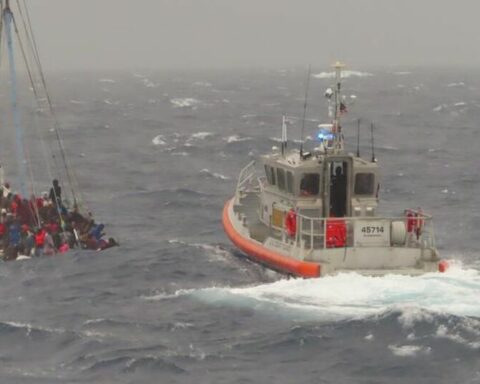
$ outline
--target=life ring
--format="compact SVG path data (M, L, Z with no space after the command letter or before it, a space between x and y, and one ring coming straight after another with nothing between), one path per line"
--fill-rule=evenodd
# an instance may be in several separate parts
M424 225L424 216L421 211L420 209L416 212L412 210L408 209L407 211L406 209L407 228L407 232L416 234L417 238L419 238L422 232Z
M289 210L285 218L285 229L288 236L293 237L296 235L296 229L297 231L296 224L296 213L294 209L290 209L292 210Z
M408 233L412 233L415 232L416 226L416 222L417 222L415 213L412 210L408 209L405 214L407 222L407 231Z

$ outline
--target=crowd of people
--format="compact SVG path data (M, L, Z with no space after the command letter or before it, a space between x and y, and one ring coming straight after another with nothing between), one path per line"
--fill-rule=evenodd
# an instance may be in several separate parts
M19 255L36 257L53 255L66 252L72 248L80 248L94 250L103 250L118 245L113 238L105 239L104 225L95 223L91 215L82 215L75 203L73 210L68 210L62 200L62 190L57 179L54 179L49 193L45 192L40 197L36 196L27 199L18 194L11 191L9 183L4 183L0 188L0 252L4 260L15 260Z

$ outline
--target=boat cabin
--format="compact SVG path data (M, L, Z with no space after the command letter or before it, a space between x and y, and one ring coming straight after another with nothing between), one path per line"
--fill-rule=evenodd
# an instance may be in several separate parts
M262 157L265 175L261 197L262 213L264 223L270 222L270 216L274 223L281 220L275 217L275 210L285 212L292 208L298 209L301 214L310 217L333 217L374 216L376 211L379 185L379 171L377 163L368 161L350 154L308 154L301 156L299 152L291 152L285 156L278 153L269 154Z

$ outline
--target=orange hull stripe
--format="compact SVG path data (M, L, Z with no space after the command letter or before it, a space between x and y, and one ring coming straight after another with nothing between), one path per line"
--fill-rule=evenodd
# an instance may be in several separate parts
M274 269L278 269L285 272L289 272L297 276L306 277L319 277L320 275L321 268L319 264L308 262L304 262L279 254L253 242L243 237L236 231L229 218L228 209L232 201L231 199L225 203L223 211L223 220L222 220L225 232L232 242L240 249L252 258L257 260L267 265L271 265Z

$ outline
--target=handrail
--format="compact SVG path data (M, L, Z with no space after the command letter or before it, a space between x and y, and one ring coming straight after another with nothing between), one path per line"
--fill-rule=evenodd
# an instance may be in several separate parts
M422 231L418 233L407 231L407 223L410 218L405 216L399 217L366 216L348 217L330 217L326 218L322 217L310 217L297 212L296 217L296 231L295 236L291 239L297 247L313 250L314 249L322 249L336 247L328 244L330 235L328 227L337 223L343 223L344 238L343 241L344 247L357 246L368 246L370 245L360 244L359 241L363 242L365 238L359 239L355 231L360 229L356 225L357 222L376 222L380 221L387 222L386 226L382 225L382 236L385 230L388 237L378 240L389 243L381 246L391 246L392 236L391 222L405 222L405 243L398 245L412 248L435 247L433 221L432 216L419 211L419 217L413 218L422 221ZM285 240L285 227L272 226L273 228L280 231L283 240ZM380 246L374 244L370 246Z
M238 178L237 185L236 187L237 191L241 190L244 186L252 180L256 173L256 170L254 166L255 165L255 161L253 160L245 166L241 171Z

